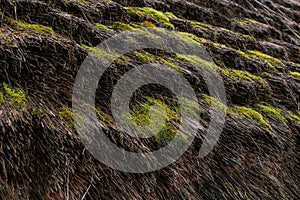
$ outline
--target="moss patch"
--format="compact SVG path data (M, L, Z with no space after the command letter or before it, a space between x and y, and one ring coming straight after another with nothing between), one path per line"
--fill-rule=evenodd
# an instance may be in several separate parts
M74 124L73 123L73 114L71 110L69 108L65 107L61 107L59 110L59 113L58 113L60 117L70 125Z
M170 18L177 18L173 13L169 12L165 12L164 15Z
M33 30L33 31L41 33L54 34L54 32L52 28L50 27L45 26L38 24L30 24L18 21L16 24L16 27L22 29Z
M180 120L180 115L175 111L170 109L168 105L161 101L150 97L143 97L147 100L133 107L133 111L131 114L131 118L137 125L142 127L145 126L150 126L151 131L155 133L155 138L157 143L161 143L164 141L171 141L177 133L177 128L174 124ZM159 124L163 122L161 118L165 119L165 124ZM151 119L149 113L151 107ZM153 105L157 105L154 108ZM161 129L159 128L164 127Z
M180 54L176 54L176 58L184 62L190 63L191 64L196 65L203 68L207 70L214 70L219 68L212 62L207 61L202 59L199 57L195 55L188 55Z
M252 55L256 56L257 57L262 60L266 61L271 69L274 69L274 66L280 67L284 67L285 65L282 61L269 55L263 53L259 51L253 50L254 51L250 50L248 52Z
M262 84L266 83L265 82L260 76L257 76L250 73L246 71L239 70L233 69L229 69L230 68L226 69L222 69L221 72L224 75L230 78L231 79L238 81L239 80L244 80L254 82L252 81L257 81Z
M190 33L182 32L174 32L174 34L188 44L192 44L198 46L198 45L202 45L207 42L206 39L202 38L200 38Z
M241 117L245 117L249 118L266 127L270 130L272 130L272 128L270 124L264 120L263 116L258 112L251 108L240 106L236 106L234 107L237 112Z
M263 112L276 119L277 119L283 123L287 123L287 120L281 115L280 111L279 111L276 109L270 106L260 104L259 106L263 111Z
M128 24L121 22L116 22L113 24L113 28L120 31L129 31L134 30L137 29L132 26Z
M26 108L27 106L27 101L25 93L20 89L18 88L10 88L7 84L3 83L4 91L5 91L5 95L12 101L14 106L17 108Z
M233 114L231 113L233 113L232 109L231 109L227 106L222 103L217 99L208 95L204 94L203 97L202 101L205 103L206 103L211 106L213 106L217 108L221 111L225 113Z
M202 28L212 30L214 31L215 30L214 27L208 24L195 21L190 21L190 23L191 23L193 27L198 28Z
M102 24L98 23L96 23L95 26L100 29L111 32L113 32L113 30Z
M141 60L146 63L149 63L157 59L156 58L154 55L153 55L147 52L143 51L141 52L135 51L133 52L135 56L136 56Z
M95 56L100 58L104 58L110 60L114 57L113 55L108 53L97 47L88 46L83 44L81 46L89 51Z
M126 7L126 9L131 17L141 20L142 20L146 17L149 18L151 17L155 19L160 23L161 23L163 27L169 29L174 30L174 25L170 23L168 16L161 12L149 7L142 7L144 8L138 7Z
M5 103L5 101L4 96L2 92L0 92L0 105L4 105Z
M298 72L293 72L289 71L289 74L295 78L300 79L300 73Z
M246 26L252 24L263 24L255 20L247 18L245 18L241 20L241 19L234 18L232 19L231 20L231 21L236 23L237 24L241 26Z
M290 116L291 116L294 121L295 119L295 123L296 121L299 125L300 123L300 112L298 112L298 115L293 113L290 111L288 112Z

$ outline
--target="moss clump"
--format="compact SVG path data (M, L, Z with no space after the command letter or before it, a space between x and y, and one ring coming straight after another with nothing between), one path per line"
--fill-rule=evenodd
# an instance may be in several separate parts
M219 68L212 62L207 61L202 59L199 57L195 55L188 55L180 54L176 54L176 58L184 62L190 63L191 64L196 65L203 68L207 70L214 70Z
M169 29L174 30L174 25L170 23L168 16L161 12L149 7L142 7L144 8L138 7L126 7L126 9L131 17L136 18L140 20L142 20L146 18L150 18L151 17L155 19L160 23L161 23L163 27Z
M262 60L266 61L272 70L273 69L277 67L275 66L279 67L283 67L286 65L283 62L278 59L271 56L263 53L259 51L253 50L255 51L249 50L248 52L252 55L256 56L257 57Z
M257 76L250 73L246 71L231 69L222 69L221 72L224 75L232 79L237 81L240 80L251 81L249 82L258 81L260 83L264 84L266 82L259 76Z
M298 72L293 72L289 71L289 74L295 78L300 79L300 73Z
M100 29L111 32L113 32L113 30L102 24L98 23L96 23L95 26Z
M276 119L277 119L283 123L285 123L286 125L287 121L281 114L278 110L270 106L264 105L259 105L259 106L263 111L263 112Z
M266 127L270 130L272 130L272 128L270 124L264 120L263 116L258 112L251 108L240 106L235 106L235 109L240 116L243 117L247 117Z
M63 106L63 108L62 106L59 110L59 113L58 113L60 117L70 125L74 124L73 123L73 115L72 111L68 108Z
M26 108L27 106L27 101L25 93L20 89L18 88L13 88L13 89L8 86L8 85L4 83L3 85L6 95L13 103L13 105L17 108Z
M17 28L31 30L37 32L50 34L54 34L54 32L52 28L50 27L45 26L38 24L30 24L18 21L16 24L16 26Z

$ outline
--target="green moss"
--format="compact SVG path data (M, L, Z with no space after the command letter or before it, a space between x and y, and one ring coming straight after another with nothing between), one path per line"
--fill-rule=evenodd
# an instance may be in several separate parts
M156 27L152 22L148 21L144 21L143 24L143 26L148 27Z
M150 97L145 97L146 101L134 106L133 110L131 114L131 118L139 127L150 126L150 130L155 133L155 138L157 143L161 143L164 141L171 141L177 133L177 128L174 124L180 120L180 115L175 111L170 109L168 105L161 101ZM149 113L151 107L151 119ZM154 108L153 105L157 105Z
M265 105L261 105L260 103L259 107L263 110L263 112L276 119L277 119L283 123L287 123L287 120L281 115L280 111L279 111L276 109L270 106Z
M198 45L196 46L202 45L207 42L204 38L200 38L190 33L182 32L174 32L175 35L184 41L188 44L189 44Z
M30 24L18 21L16 25L18 29L19 28L21 29L34 30L32 31L43 33L54 34L54 32L52 28L50 27L45 26L38 24Z
M4 105L5 103L5 101L4 96L2 92L0 92L0 105Z
M257 81L263 84L266 82L259 76L254 75L246 71L231 69L223 69L222 68L221 73L230 78L237 81L240 80L244 80L254 82L252 81Z
M136 56L141 60L146 63L149 63L155 60L156 58L155 56L147 52L143 51L141 52L135 51L133 52L135 56Z
M256 56L257 57L262 60L267 61L270 67L270 68L274 69L274 67L284 67L285 65L282 61L269 55L268 55L256 50L250 51L252 50L247 51L252 55Z
M36 108L32 108L31 113L32 116L40 117L43 116L43 113L40 109Z
M183 70L178 66L173 63L166 60L162 58L159 58L159 60L163 62L165 64L177 71L183 73Z
M295 78L300 79L300 73L298 72L293 72L289 71L289 74Z
M253 60L253 58L246 53L240 50L237 50L237 53L244 57L245 59L249 60Z
M58 113L60 117L70 125L74 124L73 123L73 114L71 110L69 108L65 107L61 107L59 110L59 113Z
M98 23L96 23L95 26L100 29L111 32L113 32L113 30L102 24Z
M203 68L207 70L214 70L219 68L212 62L206 61L195 55L188 55L180 54L176 54L176 58L184 62L190 63L191 64L196 65Z
M266 127L270 130L272 130L272 128L270 124L264 120L263 116L258 112L251 108L240 106L236 106L234 107L238 114L242 117L247 117Z
M114 54L116 55L113 55L109 53L108 53L101 49L97 47L88 46L83 44L81 44L81 46L89 51L95 56L101 58L105 58L109 60L111 60L114 56L118 57L118 55Z
M299 114L295 114L290 111L288 112L289 114L292 118L294 120L299 124L300 124L300 112L297 113Z
M236 23L241 26L246 26L250 24L261 24L261 23L257 21L252 19L246 18L242 20L234 18L232 19L231 20L231 21Z
M208 104L208 105L216 107L219 110L225 113L233 114L233 111L227 106L222 103L217 99L208 95L204 94L203 97L202 101Z
M170 23L168 16L161 12L149 7L142 7L144 8L138 7L126 7L126 9L131 17L141 20L142 20L146 17L151 17L155 19L162 24L163 27L169 29L174 30L174 25Z
M193 26L196 28L203 28L211 30L215 30L214 27L208 24L195 21L190 21L190 22L192 25Z
M170 18L177 18L173 13L169 12L165 12L164 15Z
M121 22L116 22L113 24L113 28L120 31L128 31L135 30L137 29L132 26L128 24Z
M10 88L7 84L3 83L3 86L7 97L12 101L14 106L17 108L23 108L27 107L27 101L25 93L20 89L18 88Z

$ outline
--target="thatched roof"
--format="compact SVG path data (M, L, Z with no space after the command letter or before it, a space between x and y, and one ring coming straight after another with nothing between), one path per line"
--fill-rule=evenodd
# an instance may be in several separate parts
M0 0L0 176L0 199L199 199L300 199L300 171L299 167L300 149L300 6L299 2L292 0L260 1L254 0L244 1L230 0L178 1L172 0L154 1L116 0L112 1L100 0L57 0ZM72 91L77 71L86 57L99 43L124 30L140 29L151 26L170 29L179 34L183 34L205 47L210 54L224 80L228 102L225 108L228 112L224 129L218 142L211 153L204 158L197 157L204 133L199 134L187 152L173 164L158 171L141 174L133 174L116 171L99 162L85 149L74 127L72 109ZM191 58L151 49L147 49L125 55L120 62L115 62L100 81L97 99L97 113L108 137L118 145L133 151L147 146L146 150L154 150L168 143L167 139L159 142L154 139L141 141L126 137L121 140L120 135L126 136L115 125L109 111L109 99L115 82L128 70L145 63L164 63L182 72L197 91L201 113L201 123L205 128L210 120L209 105L216 100L208 96L208 91L202 79L192 68ZM164 98L169 92L157 87L160 94L152 93L150 88L145 88L140 91L141 95L136 95L133 104L146 103L142 96L149 96L168 105L172 104L170 97ZM169 131L176 127L176 118L174 117Z

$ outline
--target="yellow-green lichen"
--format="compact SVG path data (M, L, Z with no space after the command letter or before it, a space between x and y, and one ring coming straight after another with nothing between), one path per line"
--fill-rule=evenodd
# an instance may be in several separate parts
M3 87L5 92L5 96L11 100L13 104L16 108L23 108L27 107L27 101L25 93L20 89L18 88L10 88L7 84L3 83Z
M100 29L111 32L113 32L113 30L102 24L98 23L96 23L95 26Z
M45 26L38 24L30 24L19 21L16 24L16 26L17 28L31 30L37 32L43 33L54 34L54 32L52 28L50 27Z
M300 79L300 73L299 72L295 72L289 71L289 74L295 78Z
M263 111L263 112L276 119L277 119L283 123L287 123L287 120L281 115L280 111L275 108L274 108L270 106L260 104L259 106Z
M163 27L169 29L174 30L174 25L170 23L168 16L161 12L149 7L126 7L126 9L131 17L136 18L140 20L142 20L146 18L150 18L151 17L155 19L160 23L161 23Z
M262 115L258 112L251 108L240 106L236 106L234 107L237 114L241 117L245 117L249 118L266 127L270 130L272 130L272 128L270 124L266 121L264 119Z

